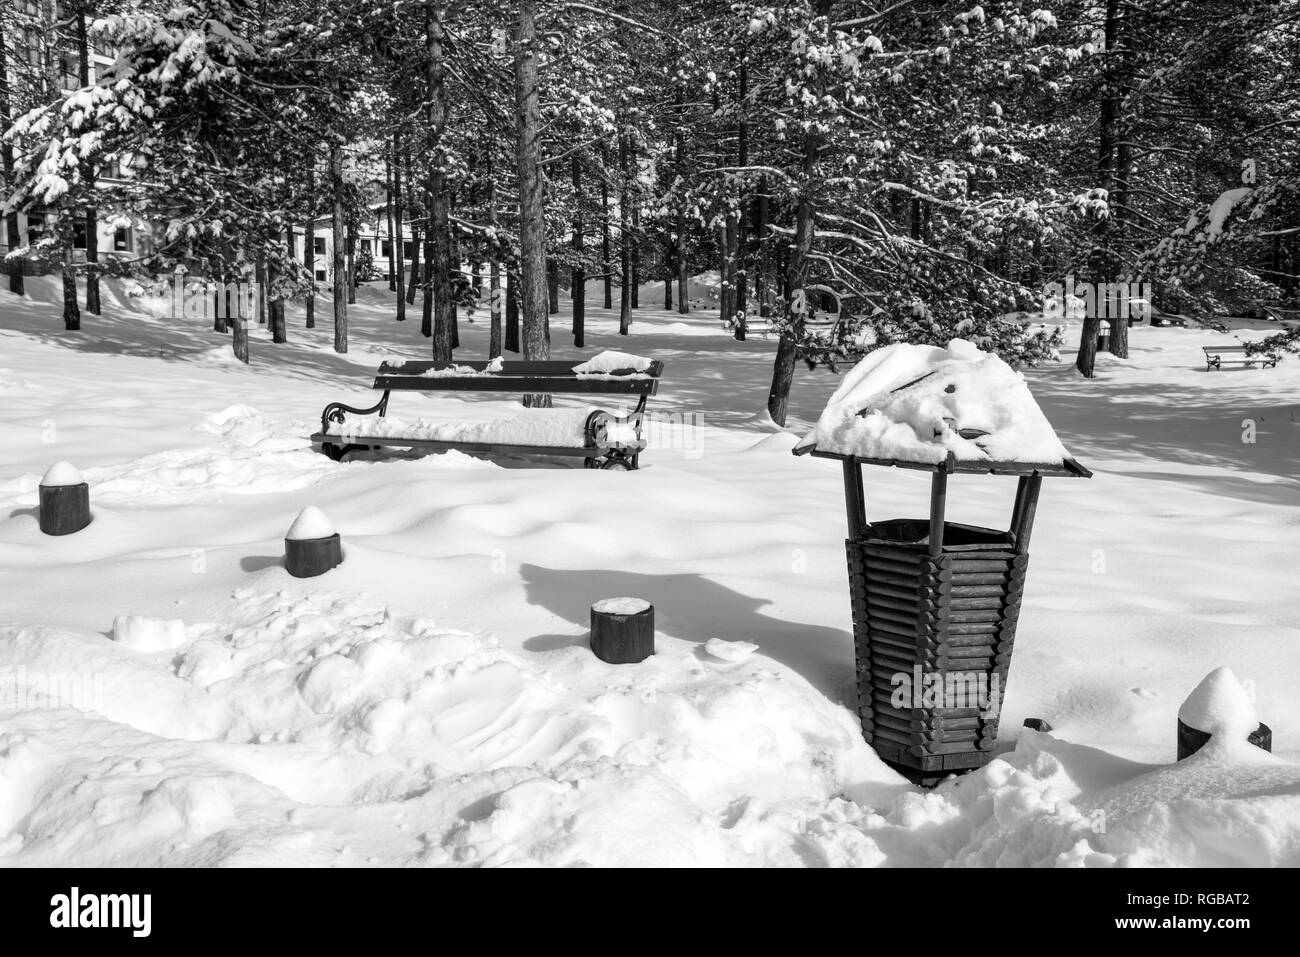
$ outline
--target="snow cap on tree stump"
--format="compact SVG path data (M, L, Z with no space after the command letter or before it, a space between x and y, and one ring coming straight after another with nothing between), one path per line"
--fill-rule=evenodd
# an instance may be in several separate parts
M64 487L84 484L84 478L76 467L66 461L59 461L52 464L47 470L40 482L41 487Z
M1182 760L1198 750L1214 737L1222 748L1238 748L1244 742L1271 752L1271 731L1258 721L1249 693L1229 668L1221 667L1209 673L1197 686L1181 706L1178 713L1178 759Z
M324 538L335 534L335 530L329 518L318 507L309 505L302 509L286 534L286 539L297 540L303 540Z

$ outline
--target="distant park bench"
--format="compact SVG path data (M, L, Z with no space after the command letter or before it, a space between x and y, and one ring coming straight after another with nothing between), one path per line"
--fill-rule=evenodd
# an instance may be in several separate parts
M380 365L372 388L383 393L379 403L366 409L333 402L322 411L321 431L311 436L312 443L336 462L352 451L394 447L441 451L583 457L588 468L631 470L639 467L639 453L646 447L642 427L648 397L656 393L664 363L653 360L645 371L618 369L600 373L577 373L574 361L503 361L489 371L489 362L480 360L441 364L424 361ZM603 410L521 409L515 417L477 425L406 425L386 418L391 393L395 391L570 395L636 398L636 405L626 416Z
M1291 309L1278 306L1266 305L1262 307L1269 318L1275 321L1283 322L1300 320L1300 309Z
M1222 362L1238 362L1243 363L1248 367L1258 362L1264 368L1277 365L1277 357L1261 353L1247 354L1245 346L1235 345L1227 346L1203 346L1208 371L1222 369Z

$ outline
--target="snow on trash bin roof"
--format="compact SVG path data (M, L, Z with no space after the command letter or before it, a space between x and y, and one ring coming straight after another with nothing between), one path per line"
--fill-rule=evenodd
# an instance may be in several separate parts
M814 430L802 439L796 451L814 446L820 452L868 459L939 465L951 455L958 462L987 462L1060 466L1074 462L1032 396L1023 377L994 354L983 351L967 340L954 339L945 347L896 343L872 352L848 372L821 415Z

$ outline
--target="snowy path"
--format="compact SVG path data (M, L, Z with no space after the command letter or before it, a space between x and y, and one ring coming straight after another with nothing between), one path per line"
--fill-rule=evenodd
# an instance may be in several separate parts
M325 401L363 399L380 358L426 355L417 320L396 328L376 293L354 309L352 352L335 356L325 325L309 334L291 309L291 345L277 348L256 332L250 369L232 362L218 336L183 322L87 317L80 338L64 335L52 305L21 303L0 291L0 397L7 418L0 462L0 669L11 695L0 699L0 863L586 863L891 864L988 863L1300 863L1300 706L1291 687L1300 670L1300 360L1268 370L1203 373L1199 347L1212 333L1136 328L1131 362L1101 358L1099 381L1082 383L1066 364L1030 373L1030 384L1067 447L1098 473L1092 481L1047 481L1002 724L1006 761L926 795L879 764L856 730L838 469L788 454L797 436L772 433L760 417L774 342L729 340L712 317L641 309L630 340L619 338L613 316L589 305L588 350L568 348L563 315L552 320L558 358L620 348L666 360L664 387L650 409L680 416L655 428L640 473L623 474L446 456L336 465L305 448ZM1175 711L1204 674L1220 664L1253 681L1281 763L1223 772L1207 761L1144 773L1173 759ZM620 594L656 602L659 654L638 668L606 667L583 648L589 602ZM34 515L37 479L53 459L71 459L91 481L95 523L67 540L40 536ZM284 530L306 504L322 507L345 537L346 563L313 583L291 579L279 564ZM1005 524L1012 483L986 478L953 482L954 519ZM137 652L109 639L115 616L183 619L187 638L178 648ZM869 514L880 519L918 513L926 490L916 474L869 475ZM404 418L489 420L511 404L400 395L393 410ZM95 711L33 706L15 682L82 674ZM835 387L836 376L798 371L792 408L802 433ZM483 322L461 324L465 357L485 356ZM711 638L757 645L733 662L704 650ZM1019 731L1025 715L1050 718L1056 738Z

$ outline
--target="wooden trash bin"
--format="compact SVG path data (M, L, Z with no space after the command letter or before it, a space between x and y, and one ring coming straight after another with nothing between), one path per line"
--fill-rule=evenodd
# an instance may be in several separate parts
M951 456L939 464L857 458L806 447L795 452L842 460L850 536L846 542L857 675L858 708L863 734L882 759L918 784L934 784L949 774L972 770L987 763L997 738L1000 708L1013 648L1028 564L1028 546L1043 475L1087 477L1092 473L1071 459L1060 465L959 461ZM954 472L1016 475L1019 480L1009 529L1000 530L945 521L948 477ZM932 471L929 518L867 522L862 465L894 466Z

